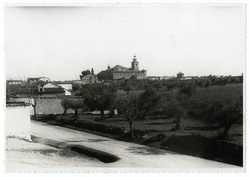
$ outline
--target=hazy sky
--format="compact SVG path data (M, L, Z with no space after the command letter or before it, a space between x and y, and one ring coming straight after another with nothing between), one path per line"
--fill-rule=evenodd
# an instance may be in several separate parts
M95 74L106 69L108 64L112 67L118 64L123 66L130 67L133 55L136 54L140 69L147 69L147 76L174 76L181 70L186 76L221 75L241 75L245 70L245 7L241 5L230 6L198 5L178 5L174 4L162 5L149 5L104 6L66 7L5 7L5 51L6 73L7 79L26 79L30 77L46 76L54 80L62 80L79 79L82 70L94 68Z

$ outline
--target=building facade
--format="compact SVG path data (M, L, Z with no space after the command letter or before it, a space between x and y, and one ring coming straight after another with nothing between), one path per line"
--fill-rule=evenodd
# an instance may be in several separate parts
M144 70L139 70L139 63L137 60L136 56L134 56L133 60L131 63L131 68L124 67L119 65L117 65L111 68L108 66L107 70L102 71L97 75L99 80L103 81L108 80L128 79L132 79L130 78L137 79L146 79L147 77L147 71L143 69Z
M98 77L94 74L90 73L92 74L88 74L84 76L80 76L81 81L82 81L87 84L98 83Z
M48 82L51 80L49 78L45 77L38 77L34 78L29 78L28 77L27 82L31 84L39 82Z
M8 85L20 85L26 82L22 80L7 80L6 83Z

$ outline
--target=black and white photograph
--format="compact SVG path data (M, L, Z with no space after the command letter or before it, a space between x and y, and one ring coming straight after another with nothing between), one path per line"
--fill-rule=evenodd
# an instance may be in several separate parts
M5 137L5 155L4 164L7 172L209 172L244 172L246 165L245 152L246 106L245 102L246 56L246 4L108 4L4 4L4 17L5 105Z

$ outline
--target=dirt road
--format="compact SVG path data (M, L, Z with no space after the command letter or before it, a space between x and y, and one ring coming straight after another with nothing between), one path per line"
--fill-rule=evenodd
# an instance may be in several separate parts
M166 172L170 169L177 169L175 170L181 169L187 171L193 171L194 168L199 169L199 171L203 171L209 169L224 171L230 169L233 171L237 171L242 170L242 168L235 166L204 159L194 157L170 152L165 150L161 150L141 145L125 142L119 141L104 137L84 132L79 131L57 126L50 125L46 123L31 121L31 131L33 136L49 139L54 141L61 142L65 143L69 145L80 145L109 153L117 156L121 159L112 163L103 163L101 162L96 165L99 167L108 167L131 168L143 168L147 169L152 168L164 168ZM89 167L95 166L92 162Z

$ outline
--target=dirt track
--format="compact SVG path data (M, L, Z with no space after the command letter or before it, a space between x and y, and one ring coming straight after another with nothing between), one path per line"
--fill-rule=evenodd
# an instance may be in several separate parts
M31 121L32 135L39 138L33 138L34 142L29 142L14 138L8 138L6 142L6 153L5 162L7 171L32 172L69 172L75 171L73 172L103 171L117 172L118 168L123 168L118 171L135 171L139 168L149 171L213 171L217 170L222 171L241 171L244 169L239 167L222 163L170 152L131 143L119 141L108 138L95 135L66 128L55 126L40 122ZM72 145L78 145L103 151L114 155L120 158L118 161L111 163L103 163L98 160L69 150L68 146ZM104 167L111 167L109 168L102 168Z

